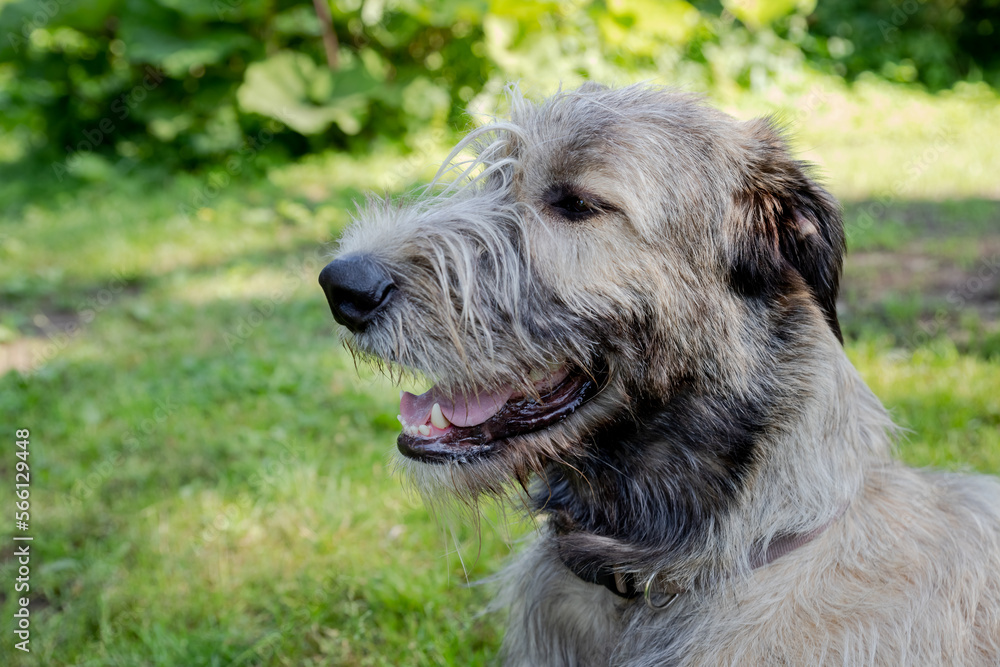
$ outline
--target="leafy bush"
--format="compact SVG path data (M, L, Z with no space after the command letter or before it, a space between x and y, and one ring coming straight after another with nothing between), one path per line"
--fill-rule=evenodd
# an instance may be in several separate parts
M324 49L323 24L312 5L284 0L23 0L6 4L0 14L0 63L0 116L6 130L18 133L27 141L33 154L56 160L56 172L83 154L114 154L127 159L175 159L189 165L239 150L246 140L263 132L277 135L277 144L294 154L321 147L361 148L377 132L384 136L404 136L411 128L454 121L486 79L485 60L473 51L482 34L475 21L485 10L479 3L460 0L440 3L432 10L414 3L389 12L358 1L339 0L330 6L335 46L332 65Z
M571 84L587 78L615 81L642 76L711 86L753 86L775 71L801 68L807 59L849 78L871 70L890 79L942 87L968 76L997 82L1000 54L992 46L997 0L879 0L871 4L855 0L730 0L690 4L681 0L535 0L447 0L435 3L335 0L131 0L0 0L0 125L33 159L50 161L55 175L99 173L107 157L133 163L194 166L271 144L268 160L325 148L365 151L373 141L413 141L422 132L456 126L476 96L492 97L508 78ZM0 159L9 159L11 149L0 140Z
M789 30L787 21L785 34L799 44L814 61L831 67L834 72L852 79L869 70L893 81L922 83L933 89L946 88L963 79L982 79L994 86L1000 85L1000 51L996 47L1000 29L1000 0L828 0L818 3L804 26L807 30Z

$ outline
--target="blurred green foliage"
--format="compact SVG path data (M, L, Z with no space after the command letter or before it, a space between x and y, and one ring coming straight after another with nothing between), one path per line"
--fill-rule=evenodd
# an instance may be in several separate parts
M1000 82L1000 50L997 46L1000 35L1000 0L837 0L833 2L817 2L815 11L802 21L786 20L782 30L783 36L798 44L811 59L852 80L864 72L874 72L891 81L921 83L933 90L946 88L961 80L984 80L996 87Z
M155 158L192 165L240 150L248 139L262 135L295 155L323 146L350 147L375 133L404 137L416 126L453 122L486 78L486 60L476 53L482 32L475 24L487 9L483 3L460 0L435 4L434 10L415 2L390 11L378 3L342 0L329 5L338 46L336 67L327 63L322 37L323 25L311 3L270 0L24 0L4 4L0 18L0 116L3 129L20 135L33 154L59 160L53 168L70 168L75 154L109 154L132 160Z
M995 85L1000 75L1000 53L994 48L999 0L878 0L870 4L855 0L734 0L689 3L682 0L572 0L568 1L458 0L424 3L407 0L167 0L0 0L0 126L9 136L0 158L29 156L51 164L56 176L87 173L95 157L189 167L212 162L272 141L271 160L330 147L362 152L375 140L408 142L427 129L455 127L478 96L494 96L503 80L547 75L567 84L580 77L620 82L625 72L713 86L752 87L775 71L806 63L852 79L868 71L891 80L942 88L964 79L983 79Z

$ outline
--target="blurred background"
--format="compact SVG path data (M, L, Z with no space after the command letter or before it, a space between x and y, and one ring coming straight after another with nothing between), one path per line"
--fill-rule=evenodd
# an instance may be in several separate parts
M335 343L334 325L315 278L364 191L400 193L427 178L463 130L503 108L502 87L513 79L534 98L593 79L612 84L644 81L692 90L741 119L772 113L787 123L795 146L843 202L850 247L840 306L848 354L908 433L898 448L909 464L1000 471L1000 0L735 0L727 2L624 0L554 2L359 0L0 0L0 423L3 502L14 503L15 428L31 431L31 654L19 652L9 631L0 644L0 663L51 665L485 665L499 646L502 617L480 614L490 587L468 585L495 571L531 527L488 507L479 520L435 520L391 470L399 391L352 361ZM8 628L16 608L13 518L0 525L0 611Z

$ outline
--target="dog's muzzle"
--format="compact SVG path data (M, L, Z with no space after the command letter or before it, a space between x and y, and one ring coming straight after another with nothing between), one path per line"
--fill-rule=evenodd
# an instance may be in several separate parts
M377 313L385 308L396 289L395 285L388 271L371 257L367 255L349 255L331 262L320 273L319 282L326 296L335 320L355 333L361 333L375 317Z

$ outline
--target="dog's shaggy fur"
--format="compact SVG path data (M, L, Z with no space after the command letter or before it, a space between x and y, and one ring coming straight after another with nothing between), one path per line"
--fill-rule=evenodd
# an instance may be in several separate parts
M427 495L446 493L468 500L526 485L541 534L508 569L500 598L510 612L503 657L508 665L1000 665L1000 486L994 478L913 471L890 459L893 424L844 354L835 306L845 242L838 204L791 155L771 121L737 122L687 96L646 86L614 90L589 85L534 106L512 91L512 119L476 130L448 159L457 176L426 196L399 203L371 200L345 235L335 262L360 261L380 280L360 288L365 304L350 303L332 273L322 281L352 351L395 369L413 371L437 382L431 396L469 407L473 396L500 396L484 423L433 429L420 418L399 437L406 467ZM474 160L451 162L470 147Z

